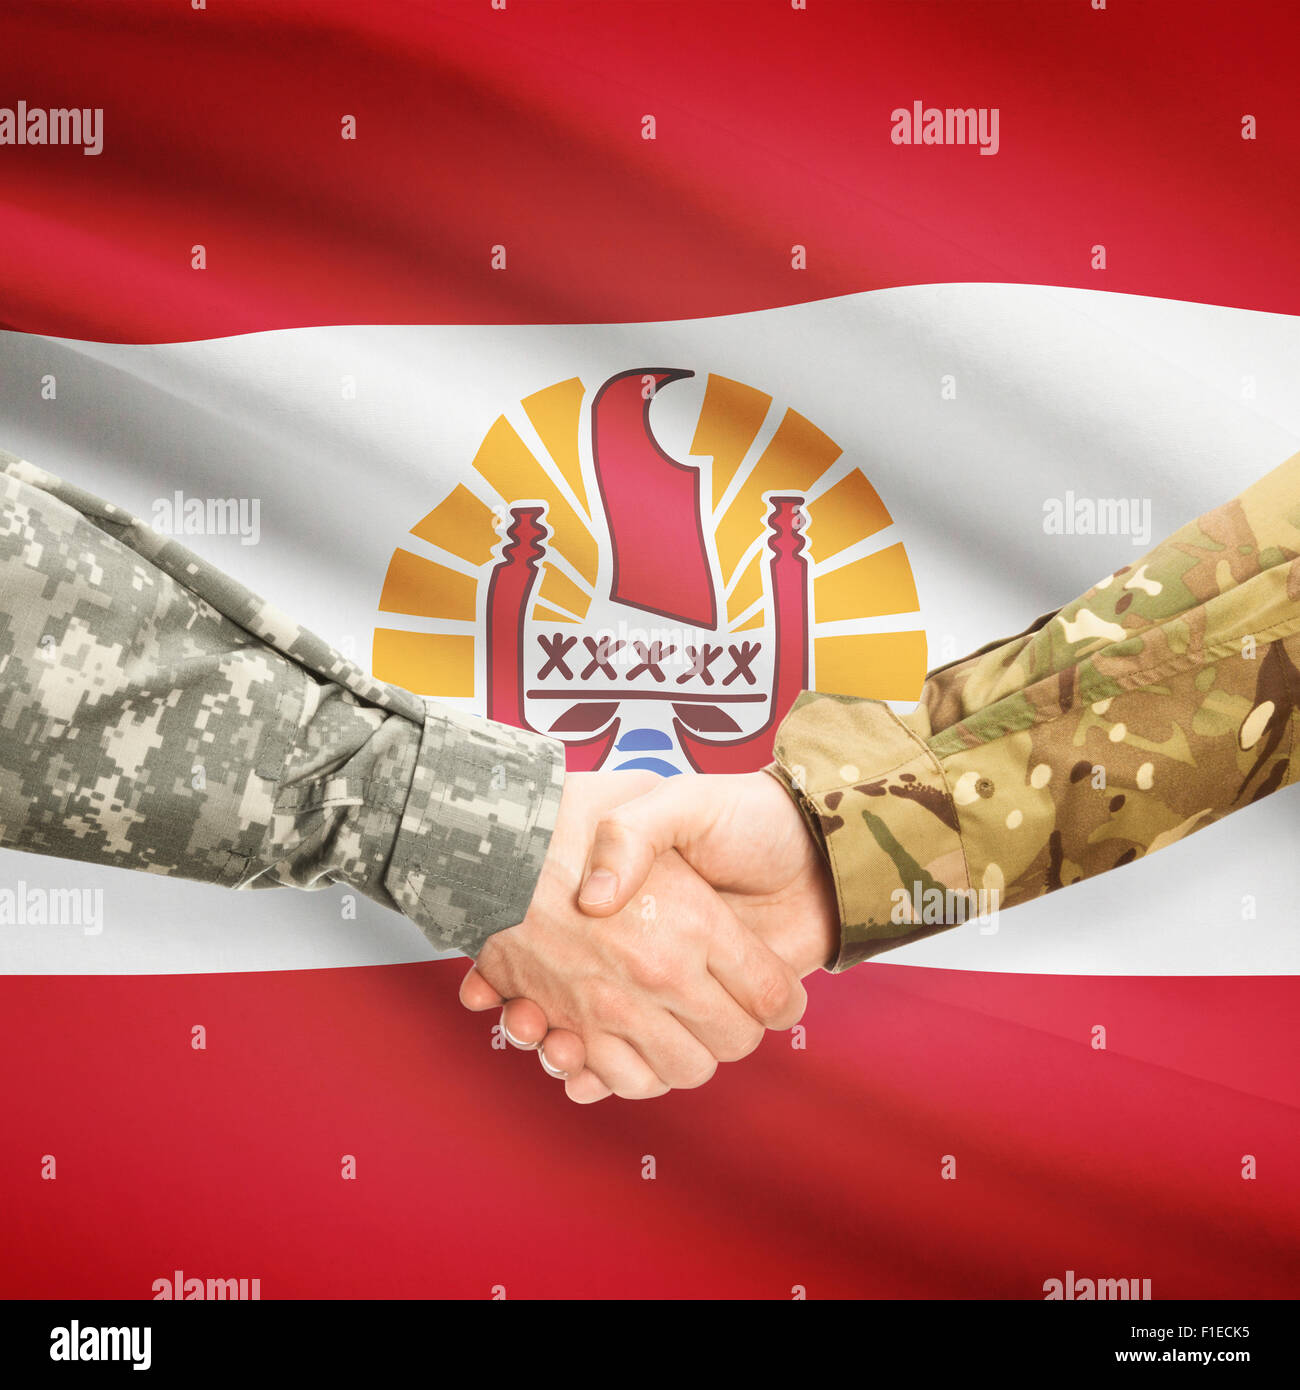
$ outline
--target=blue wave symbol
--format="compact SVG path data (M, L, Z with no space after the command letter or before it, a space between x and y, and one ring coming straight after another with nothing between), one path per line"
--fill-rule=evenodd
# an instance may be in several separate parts
M671 737L660 729L652 728L637 728L626 731L615 745L618 751L626 753L665 751L672 752L675 746ZM680 775L683 769L662 758L650 756L645 756L628 760L617 765L614 770L648 770L664 777Z
M616 747L619 751L628 752L658 750L672 750L673 742L670 736L661 730L653 728L628 729L618 741Z
M661 759L650 757L642 757L618 764L614 770L649 770L662 776L667 777L681 774L681 769Z

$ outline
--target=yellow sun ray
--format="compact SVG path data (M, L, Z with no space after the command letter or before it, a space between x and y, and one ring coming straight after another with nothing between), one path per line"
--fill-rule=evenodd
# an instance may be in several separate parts
M736 381L709 373L705 396L690 450L692 456L712 456L712 510L716 510L727 488L757 435L772 403L771 396Z
M505 416L500 416L489 430L474 460L474 468L510 506L519 501L539 499L548 503L547 520L552 530L552 543L589 583L594 584L597 571L597 549L594 537L545 469L533 455Z
M481 565L490 560L493 546L498 538L491 509L463 485L458 484L443 501L410 530L412 534L427 542L475 565Z
M752 604L762 597L762 567L763 551L757 551L749 562L727 599L727 616L729 621L733 621L742 616Z
M899 543L844 565L813 580L814 611L820 624L882 615L917 611L919 602L911 569L903 545Z
M809 521L809 547L816 560L823 561L891 524L892 518L875 489L859 468L855 469L807 506Z
M591 596L554 565L547 564L536 596L573 613L579 618L585 618L591 604Z
M580 621L573 616L558 611L539 603L533 607L532 614L534 621L572 624Z
M372 669L385 680L414 691L447 698L470 697L474 696L475 638L470 635L425 634L377 628L374 639Z
M583 479L579 449L580 415L585 389L580 379L575 376L523 398L522 405L538 436L585 511L590 514L590 507Z
M814 637L814 687L819 691L886 700L916 700L924 682L927 658L926 636L922 630L897 632Z
M385 612L473 621L476 616L477 578L431 561L399 547L392 556L381 593L379 608Z
M716 533L717 554L724 581L729 583L733 572L756 535L761 534L767 509L762 494L773 491L803 494L836 460L843 451L828 436L795 410L787 410L780 425L719 523Z

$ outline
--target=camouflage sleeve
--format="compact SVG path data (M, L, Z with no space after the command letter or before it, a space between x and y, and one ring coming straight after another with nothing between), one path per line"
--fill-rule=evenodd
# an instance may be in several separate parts
M489 934L521 921L532 895L557 812L563 774L562 744L465 714L372 679L324 643L174 541L120 510L0 450L0 845L240 888L321 887L340 882L410 917L436 946L475 955Z
M1060 610L1040 618L1024 632L929 673L917 710L900 718L879 701L805 692L778 729L772 773L786 784L817 831L837 889L842 925L837 970L998 907L1010 907L1145 856L1298 779L1295 716L1300 689L1300 460L1298 454L1232 500L1182 528L1133 565L1124 565Z

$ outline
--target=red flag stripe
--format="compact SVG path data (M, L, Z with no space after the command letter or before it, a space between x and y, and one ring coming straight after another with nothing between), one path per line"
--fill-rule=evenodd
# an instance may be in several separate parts
M0 322L27 332L130 342L185 340L278 328L336 323L534 323L660 320L746 311L896 285L982 280L1075 286L1298 313L1292 203L1300 177L1300 122L1291 67L1300 14L1287 0L1228 7L1215 0L1156 0L1107 8L1013 0L989 6L816 0L807 9L709 0L633 4L452 0L429 6L386 0L359 5L225 0L202 11L160 0L18 0L6 6L0 105L103 108L103 152L0 145L6 209L0 224ZM923 107L999 110L999 148L892 143L891 111ZM356 117L356 140L342 139L344 117Z

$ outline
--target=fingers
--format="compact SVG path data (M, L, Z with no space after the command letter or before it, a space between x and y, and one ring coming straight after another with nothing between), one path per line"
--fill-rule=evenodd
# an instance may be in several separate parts
M600 1033L586 1048L586 1067L582 1063L582 1041L566 1030L556 1030L546 1037L546 1062L567 1061L566 1095L579 1104L589 1104L613 1094L631 1100L659 1097L672 1089L688 1089L702 1085L713 1076L718 1063L684 1026L666 1016L664 1020L641 1019L637 1046L612 1033Z
M662 1095L671 1089L691 1089L704 1084L714 1075L718 1062L691 1032L669 1014L649 1011L629 1022L637 1039L636 1043L612 1033L601 1033L584 1048L583 1041L570 1031L558 1029L546 1034L541 1061L547 1073L567 1079L566 1094L583 1104L614 1094L626 1099L643 1099ZM514 1020L525 1018L523 1011L513 1011L507 1037L514 1041ZM529 1001L511 1001L508 1010Z
M584 1069L582 1072L566 1081L566 1094L570 1100L578 1104L591 1104L611 1096L613 1092L590 1069Z
M708 990L699 993L688 1003L677 1004L674 1008L674 1016L691 1034L714 1063L738 1061L752 1053L759 1045L765 1033L765 1027L744 1011L731 995L714 977L710 976ZM656 1065L660 1075L668 1079L662 1068Z
M569 1096L585 1104L612 1094L634 1100L703 1085L723 1060L737 1060L755 1050L765 1028L788 1029L801 1017L807 1000L798 976L682 860L690 852L704 853L730 823L719 778L674 779L620 805L597 806L589 818L578 817L550 872L543 874L526 919L518 926L490 936L461 989L462 1003L474 1010L501 1007L504 1036L516 1047L537 1050L548 1073L564 1075ZM574 870L586 861L578 895L588 923L574 914ZM650 888L638 914L625 909L642 887ZM563 1020L573 1030L548 1030L547 1015ZM726 861L720 871L742 870Z
M537 1004L527 999L504 1000L475 968L470 968L460 986L460 1002L470 1011L483 1011L502 1006L501 1026L507 1041L521 1050L537 1050L544 1070L557 1079L576 1077L584 1070L585 1048L580 1038L570 1030L558 1029L548 1030L545 1014Z
M753 932L746 929L730 914L720 915L706 947L708 970L744 1013L767 1029L788 1030L803 1016L807 1002L806 992L796 972Z
M501 1018L502 1034L514 1048L537 1051L542 1068L551 1076L572 1083L566 1089L571 1098L587 1104L614 1093L628 1099L642 1099L674 1089L695 1089L712 1078L720 1061L738 1060L753 1051L763 1036L763 1028L743 1012L727 992L715 983L709 997L678 1019L671 1014L649 1011L627 1023L637 1042L613 1034L589 1056L581 1037L567 1029L549 1029L541 1009L528 999L506 1001Z
M540 1007L529 999L517 998L507 1002L502 1012L501 1023L506 1040L512 1045L523 1050L532 1050L537 1048L547 1036L548 1026L546 1016Z
M604 1096L613 1093L636 1099L674 1089L690 1089L702 1085L713 1075L719 1060L689 1028L665 1012L647 1011L628 1024L636 1029L636 1044L625 1038L595 1050L590 1059L581 1037L567 1029L548 1030L545 1016L536 1004L524 998L506 1002L500 1023L507 1042L521 1050L537 1050L542 1067L551 1076L568 1081L588 1070ZM710 1015L727 1011L760 1032L741 1012L719 986L716 1001L711 1001ZM731 1050L733 1033L726 1033L722 1048ZM739 1057L751 1049L748 1045L734 1054ZM717 1028L710 1036L724 1036Z
M501 995L488 983L475 967L471 967L462 981L459 994L460 1001L465 1008L471 1011L481 1011L501 1006L505 1002Z
M584 1069L586 1050L580 1036L568 1030L555 1029L548 1032L539 1050L539 1060L545 1072L559 1080L577 1076Z
M667 1089L694 1089L708 1082L716 1072L718 1059L683 1022L666 1010L648 1010L630 1019L620 1033L660 1083ZM602 1067L603 1054L593 1047L589 1051L587 1065L617 1094L624 1094ZM715 1007L736 1008L719 988Z
M501 1023L503 1034L511 1045L522 1050L537 1050L542 1067L554 1078L564 1079L577 1074L584 1068L586 1051L581 1038L568 1029L548 1029L546 1016L537 1004L528 999L514 999L507 1002L502 1012Z
M670 1088L652 1069L638 1051L623 1038L604 1032L591 1041L587 1048L588 1070L612 1093L629 1100L653 1098L665 1094ZM566 1093L574 1083L569 1081L566 1085Z
M700 813L699 778L672 778L639 798L625 802L605 814L597 824L578 897L580 909L592 916L610 916L625 907L647 876L657 856L680 845L694 829Z

